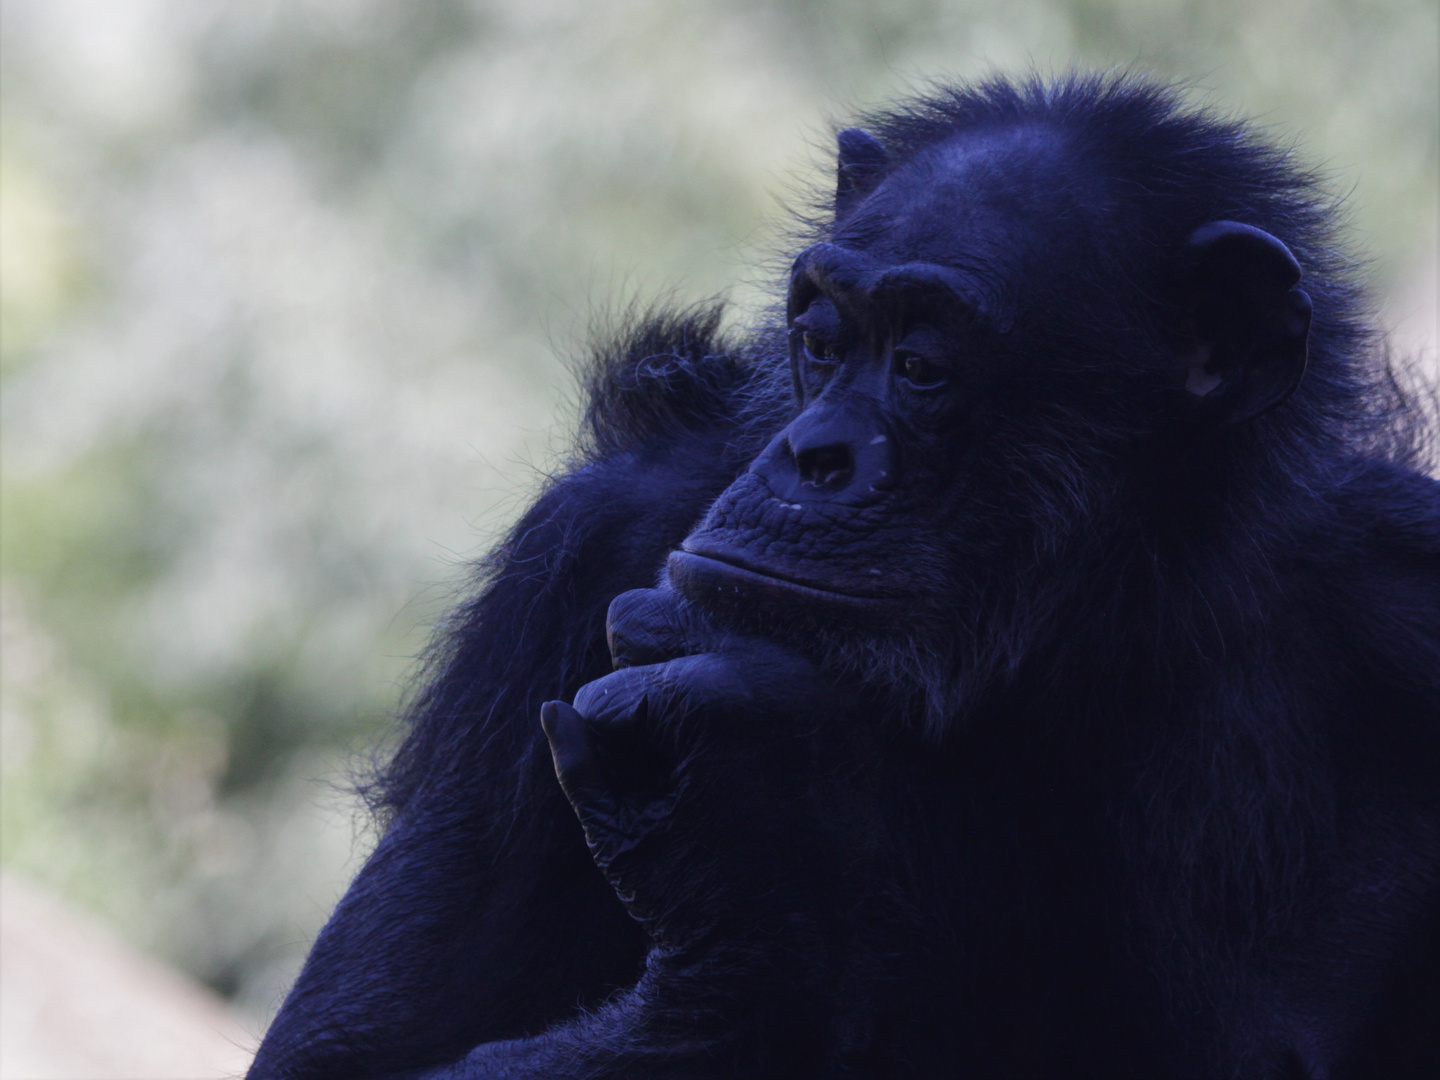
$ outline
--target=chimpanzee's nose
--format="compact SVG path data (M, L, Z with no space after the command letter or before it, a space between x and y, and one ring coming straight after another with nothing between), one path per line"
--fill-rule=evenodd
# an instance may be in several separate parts
M818 446L797 446L791 440L790 449L803 484L833 491L844 487L853 476L855 463L852 448L847 443L836 443Z
M877 406L854 400L835 404L823 403L811 406L780 433L752 464L750 471L761 474L779 499L795 503L860 500L866 502L893 488L896 482L896 457L886 423Z

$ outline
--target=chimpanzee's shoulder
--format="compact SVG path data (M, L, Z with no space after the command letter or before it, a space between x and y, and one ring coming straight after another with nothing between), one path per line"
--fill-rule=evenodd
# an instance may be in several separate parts
M579 437L580 457L589 464L639 452L663 452L693 441L712 442L717 428L727 431L726 456L738 460L754 450L747 433L761 439L788 402L788 389L777 348L762 335L741 340L722 331L724 308L717 303L688 309L657 309L626 319L609 333L596 338L583 372L584 412Z
M1339 663L1368 671L1373 691L1382 697L1401 690L1420 711L1440 721L1440 481L1408 466L1376 459L1355 472L1335 491L1331 536L1315 538L1317 545L1328 545L1316 591L1325 596L1331 622L1345 643Z
M1365 462L1336 487L1333 502L1343 529L1378 554L1418 560L1421 567L1428 566L1440 587L1440 480L1409 466L1380 458Z

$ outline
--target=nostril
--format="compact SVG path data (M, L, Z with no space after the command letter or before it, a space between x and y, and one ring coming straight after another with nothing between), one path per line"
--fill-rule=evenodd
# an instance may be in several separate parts
M798 451L794 456L800 477L804 484L825 488L837 488L849 481L854 471L854 457L849 445L836 444Z

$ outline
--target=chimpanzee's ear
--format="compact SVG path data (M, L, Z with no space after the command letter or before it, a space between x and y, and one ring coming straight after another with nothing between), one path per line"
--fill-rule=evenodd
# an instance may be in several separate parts
M1203 226L1190 235L1181 253L1181 272L1194 325L1195 347L1186 357L1186 388L1201 409L1220 423L1236 423L1253 418L1283 402L1298 386L1305 369L1312 304L1307 293L1296 287L1303 272L1284 242L1257 228L1222 219Z
M884 147L875 137L860 129L846 129L838 133L837 176L835 203L835 211L837 218L875 188L883 177L888 161L888 155Z

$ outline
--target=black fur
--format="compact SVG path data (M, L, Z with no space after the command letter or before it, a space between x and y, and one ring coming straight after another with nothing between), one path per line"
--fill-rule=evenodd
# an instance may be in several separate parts
M839 221L822 214L805 240L876 252L909 210L867 222L865 204L875 190L924 191L907 171L952 141L1037 129L1063 149L1037 152L1059 172L1034 179L1055 234L1017 276L978 256L980 303L1026 351L978 381L958 479L914 495L873 555L918 598L906 618L863 625L823 612L690 596L720 628L783 642L815 659L865 716L835 761L796 767L805 792L853 791L853 818L795 827L795 836L832 846L841 820L854 836L828 918L846 928L807 976L777 962L742 932L703 956L683 986L592 862L536 716L610 672L605 610L618 594L657 584L672 549L749 521L746 467L796 415L785 335L772 327L726 342L717 309L644 318L595 359L578 453L480 570L478 590L442 635L401 747L370 792L388 824L378 847L326 927L258 1055L251 1078L558 1076L828 1075L1025 1077L1430 1077L1440 1072L1440 486L1421 471L1430 431L1420 409L1395 388L1317 179L1240 124L1183 108L1171 92L1127 77L956 87L869 119L849 147L864 176L840 177ZM1220 422L1156 366L1190 347L1177 253L1201 225L1236 220L1279 239L1299 263L1313 311L1305 376L1284 404L1245 422ZM838 573L873 541L840 531L789 550L765 541L786 570ZM715 863L695 872L697 902L725 903L727 834L715 812ZM809 919L808 903L778 889L770 915ZM845 707L816 705L815 730L846 730ZM995 188L1034 212L1029 175ZM689 871L683 860L651 866L669 889ZM763 967L790 989L736 978ZM776 943L774 955L822 955Z

